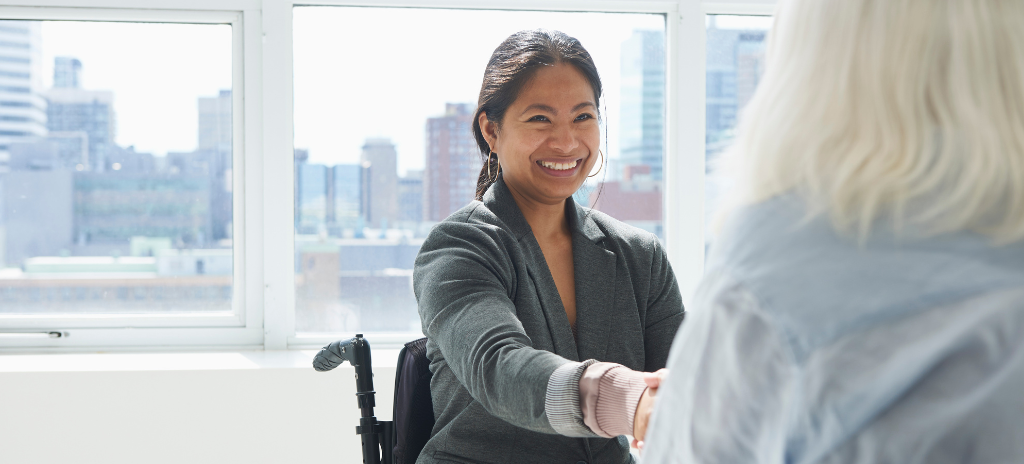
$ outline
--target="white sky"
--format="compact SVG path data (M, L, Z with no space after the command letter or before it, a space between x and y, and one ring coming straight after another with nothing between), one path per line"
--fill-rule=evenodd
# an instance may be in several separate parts
M399 153L399 170L423 169L426 118L443 114L447 102L475 103L487 60L501 41L518 30L540 28L558 29L579 39L593 56L605 87L605 115L612 130L609 134L610 156L618 151L614 130L617 126L620 46L637 29L663 29L665 20L659 15L403 9L300 7L294 11L295 87L295 145L310 150L310 161L329 164L357 162L365 137L381 136L391 138Z
M662 29L665 21L661 15L323 7L297 7L294 12L294 61L295 147L310 149L311 162L331 164L356 162L366 137L390 137L398 147L400 171L423 168L426 118L444 113L445 102L475 103L485 65L493 49L508 35L522 29L541 28L558 29L578 38L594 57L605 88L604 108L609 129L606 153L615 158L618 152L619 65L621 44L636 29ZM50 22L43 22L44 83L51 85L54 56L74 56L83 62L83 88L114 91L117 124L115 143L160 155L170 151L194 150L197 140L197 96L211 96L231 87L231 31L228 25ZM719 28L768 27L771 18L719 18Z
M71 56L82 61L82 87L91 90L110 90L114 92L114 105L117 124L115 142L123 146L134 145L138 151L162 155L169 151L191 151L197 146L197 96L216 96L220 89L230 89L232 69L231 26L225 25L170 24L47 21L42 23L42 45L45 86L52 86L54 56Z

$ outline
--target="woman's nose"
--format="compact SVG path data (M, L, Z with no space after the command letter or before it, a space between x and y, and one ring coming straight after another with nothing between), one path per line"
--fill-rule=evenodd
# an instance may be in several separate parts
M579 145L579 141L571 125L559 125L554 128L549 138L549 144L552 148L561 152L567 153L573 150Z

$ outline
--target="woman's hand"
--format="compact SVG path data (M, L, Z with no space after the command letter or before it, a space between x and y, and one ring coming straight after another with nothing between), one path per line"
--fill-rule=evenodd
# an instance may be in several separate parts
M648 387L643 394L638 402L634 417L633 439L632 446L642 450L648 424L651 415L653 410L658 389L668 373L668 369L661 369L653 373L644 373L644 380Z

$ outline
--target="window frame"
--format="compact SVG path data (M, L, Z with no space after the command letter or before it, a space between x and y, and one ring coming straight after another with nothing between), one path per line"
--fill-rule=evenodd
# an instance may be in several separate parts
M0 17L12 19L181 22L221 22L230 15L233 29L234 187L234 306L238 312L228 326L179 319L178 323L123 325L116 328L101 324L91 328L65 329L37 322L19 328L69 332L69 338L17 340L0 337L0 353L14 351L176 350L185 349L258 349L275 350L316 348L337 338L338 334L295 335L293 108L292 10L296 6L329 6L638 13L663 14L666 19L666 55L664 193L663 220L667 251L687 306L704 272L705 91L705 18L707 14L772 15L776 0L348 0L1 0ZM374 333L375 346L394 346L406 341L408 334ZM0 332L14 328L0 324Z
M205 314L159 315L118 314L68 315L13 315L0 317L0 333L32 332L60 332L63 336L56 338L0 337L0 352L41 351L71 351L115 348L148 349L241 346L256 347L262 344L262 307L251 304L249 289L258 273L253 274L254 248L246 245L252 233L245 206L253 202L245 196L257 191L254 178L249 172L245 147L252 147L244 121L253 118L244 104L254 92L245 84L258 75L246 63L243 54L258 37L244 26L256 10L202 8L189 10L164 4L157 10L155 2L102 1L96 2L56 2L44 0L30 6L0 5L0 18L16 20L218 24L229 25L232 29L232 86L233 132L232 163L233 243L232 305L230 311ZM240 2L222 2L226 7L230 3L242 6Z

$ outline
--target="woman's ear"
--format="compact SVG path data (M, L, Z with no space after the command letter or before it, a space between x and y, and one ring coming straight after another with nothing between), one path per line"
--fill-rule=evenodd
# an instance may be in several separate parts
M492 152L496 152L496 148L498 135L498 131L497 124L488 119L486 113L481 112L478 117L478 123L480 127L482 135L490 147Z

